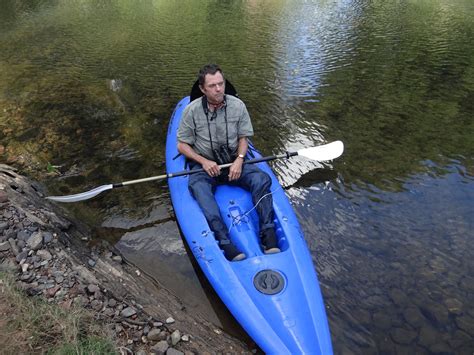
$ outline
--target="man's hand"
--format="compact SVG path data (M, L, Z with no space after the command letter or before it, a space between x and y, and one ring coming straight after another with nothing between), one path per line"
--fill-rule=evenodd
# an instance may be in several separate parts
M228 174L229 181L231 181L239 179L241 175L242 171L243 159L239 158L237 158L230 167L229 170L229 176Z
M220 175L220 168L218 164L216 162L209 160L206 159L203 163L202 166L205 172L206 171L210 177L216 177Z

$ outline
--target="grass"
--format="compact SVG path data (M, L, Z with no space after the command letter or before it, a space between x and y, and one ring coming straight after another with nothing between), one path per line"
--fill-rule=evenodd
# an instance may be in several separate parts
M13 276L0 271L0 349L2 354L45 354L58 355L89 354L117 354L112 338L107 334L103 323L97 322L91 313L79 307L74 306L66 310L55 304L49 304L42 299L29 296L17 288Z

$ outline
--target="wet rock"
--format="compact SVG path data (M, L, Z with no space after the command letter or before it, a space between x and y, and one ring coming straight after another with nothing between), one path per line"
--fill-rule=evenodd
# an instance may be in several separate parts
M164 355L168 349L169 347L167 341L163 340L152 346L150 350L151 350L153 354L162 355Z
M435 328L428 324L425 324L421 329L419 333L419 337L418 344L427 348L429 348L429 347L437 342L438 335L439 335Z
M391 338L392 338L394 342L400 344L405 345L409 345L416 339L417 335L417 333L413 331L402 328L395 328L390 331Z
M403 313L404 318L408 324L415 328L419 327L427 321L421 312L418 307L414 306L410 306L404 310Z
M445 301L445 303L447 308L450 313L458 315L462 313L462 310L463 306L462 302L455 298L450 298Z
M373 321L377 326L379 328L384 330L388 330L392 328L392 324L391 317L390 317L384 312L378 312L373 315Z
M31 236L27 241L27 245L33 250L37 250L41 248L43 243L43 237L42 232L36 232L31 235Z
M121 312L122 317L128 318L136 314L136 310L130 307L124 308Z
M471 343L474 347L474 339L462 330L457 330L454 334L448 341L450 345L453 349L457 349L467 345Z
M181 338L181 334L179 330L175 330L171 335L171 340L172 346L174 346L179 342Z
M425 316L436 324L443 325L448 323L449 315L447 308L443 305L438 303L432 302L427 302L419 304L420 310Z
M474 318L468 315L461 315L463 316L458 316L455 321L457 326L471 336L474 336Z

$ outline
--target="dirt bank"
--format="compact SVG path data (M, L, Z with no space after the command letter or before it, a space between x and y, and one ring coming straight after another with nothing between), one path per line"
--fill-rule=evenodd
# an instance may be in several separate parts
M66 308L75 303L96 312L98 323L111 324L117 338L117 346L129 353L174 353L250 353L245 344L227 334L198 315L189 313L177 297L160 285L127 263L110 249L88 247L89 234L87 228L67 214L62 208L44 199L44 187L18 174L12 167L0 163L0 268L14 271L19 285L30 295L45 298Z

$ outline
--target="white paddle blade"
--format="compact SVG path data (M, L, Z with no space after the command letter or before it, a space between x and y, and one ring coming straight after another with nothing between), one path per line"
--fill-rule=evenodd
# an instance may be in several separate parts
M336 141L331 143L323 145L299 150L298 153L299 156L303 156L312 160L319 161L326 161L335 159L342 155L344 149L344 145L342 141Z
M113 188L113 187L112 183L108 185L103 185L86 192L71 195L61 196L50 196L46 197L47 199L59 202L69 203L81 201L86 200L92 198L101 193L104 191L109 190Z

